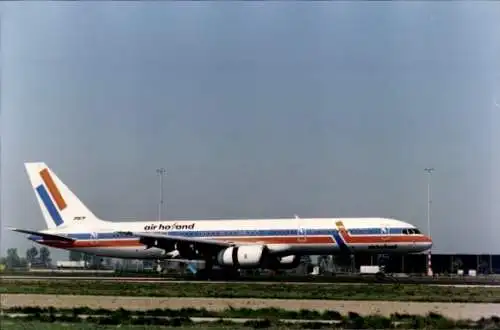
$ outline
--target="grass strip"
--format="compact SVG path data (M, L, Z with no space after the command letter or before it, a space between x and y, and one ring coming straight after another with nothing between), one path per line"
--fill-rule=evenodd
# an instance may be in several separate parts
M31 321L14 319L12 320L4 320L1 325L3 330L69 330L92 330L96 329L101 330L116 330L118 325L97 325L94 323L65 323L49 322ZM119 325L119 330L174 330L210 329L213 330L248 330L252 328L239 324L230 324L226 325L215 322L202 322L184 326L144 325ZM282 327L271 327L267 330L283 330L290 329L284 326Z
M472 287L432 286L411 284L403 285L396 284L370 285L355 284L327 285L280 283L260 284L248 283L214 283L206 282L201 285L197 283L126 283L97 281L33 281L27 282L12 280L3 280L0 289L0 294L14 293L31 294L61 294L84 295L133 296L164 297L200 297L223 298L264 298L287 299L360 300L414 301L425 302L457 302L500 303L500 287Z
M126 313L126 315L144 317L208 317L231 318L263 318L286 319L319 320L330 320L341 321L345 319L338 311L326 311L322 312L304 309L299 311L281 309L277 308L263 308L259 309L243 308L230 308L220 311L214 311L203 308L161 309L154 309L143 311L120 309L121 313ZM105 309L94 309L86 307L74 308L52 308L30 307L13 307L2 310L4 314L16 314L16 313L33 315L40 314L53 314L58 313L76 315L112 315L117 310Z
M393 314L389 317L374 315L364 317L352 312L346 316L334 311L327 311L323 313L307 310L296 312L279 309L229 309L217 312L208 311L204 309L154 310L140 312L121 309L115 310L80 308L67 309L41 308L30 307L26 308L15 307L3 311L2 320L3 325L9 322L13 324L23 321L27 322L89 324L89 323L101 326L120 325L143 326L172 326L176 327L201 325L200 323L223 326L233 325L238 327L265 328L285 326L290 329L318 328L339 329L378 329L382 328L435 329L473 329L500 328L500 317L483 318L477 321L469 320L463 320L459 321L448 319L438 314L431 313L426 316ZM196 322L191 318L202 317L219 318L211 322L205 321ZM283 319L307 320L306 322L294 323ZM238 318L245 318L244 322L234 322ZM336 321L332 323L324 323L330 320ZM222 318L230 318L233 320L222 320ZM17 314L16 318L10 317Z

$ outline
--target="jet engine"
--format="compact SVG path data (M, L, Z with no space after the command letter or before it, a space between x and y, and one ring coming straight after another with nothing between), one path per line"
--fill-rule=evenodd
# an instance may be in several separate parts
M225 266L237 268L255 268L261 266L267 255L267 248L263 245L246 245L242 246L235 246L227 248L219 252L217 256L217 263L221 266Z

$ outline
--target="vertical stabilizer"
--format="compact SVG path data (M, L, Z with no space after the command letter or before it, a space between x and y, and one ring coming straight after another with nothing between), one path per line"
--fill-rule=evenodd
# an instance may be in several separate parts
M79 223L83 224L100 221L56 175L56 174L49 169L45 163L41 162L35 162L31 163L25 163L25 167L35 194L48 228L56 228L62 226L68 226Z

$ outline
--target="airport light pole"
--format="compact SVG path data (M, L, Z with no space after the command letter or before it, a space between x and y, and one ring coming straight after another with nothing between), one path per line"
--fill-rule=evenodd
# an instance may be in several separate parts
M162 219L162 215L163 201L163 177L166 172L167 171L163 168L159 168L155 170L158 176L159 174L160 180L160 199L158 207L158 222L159 224ZM162 262L159 258L157 261L156 259L156 268L159 273L163 272Z
M428 176L427 187L427 223L428 229L427 227L428 236L431 237L431 202L432 204L431 195L431 180L432 172L436 169L432 168L425 168L424 171L427 172ZM433 274L432 270L431 255L431 249L429 249L428 254L428 263L427 268L428 276L432 276Z
M159 175L160 179L160 200L158 208L158 221L161 221L163 204L163 177L166 172L167 171L163 168L158 168L157 170L156 168L156 173Z

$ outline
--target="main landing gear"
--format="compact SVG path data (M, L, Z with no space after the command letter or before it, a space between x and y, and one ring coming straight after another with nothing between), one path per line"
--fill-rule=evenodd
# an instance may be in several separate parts
M237 280L240 276L238 270L232 269L215 269L209 270L205 269L201 269L195 274L195 278L198 280L205 280L226 281Z
M158 259L153 262L153 269L159 273L160 274L162 274L165 270L164 264L163 264L162 260Z
M209 258L210 259L205 260L205 267L197 271L194 278L201 280L217 280L224 281L235 280L239 278L240 274L238 270L233 268L224 268L214 269L213 259Z

